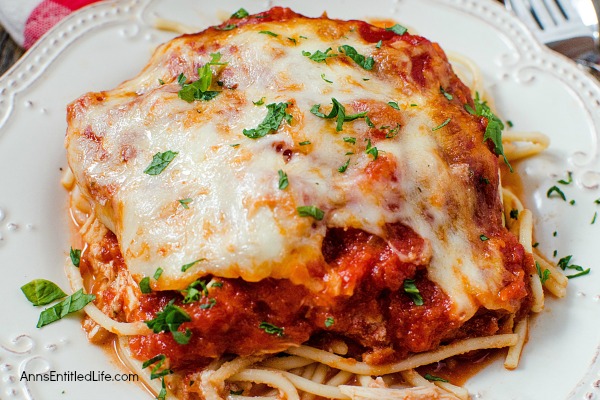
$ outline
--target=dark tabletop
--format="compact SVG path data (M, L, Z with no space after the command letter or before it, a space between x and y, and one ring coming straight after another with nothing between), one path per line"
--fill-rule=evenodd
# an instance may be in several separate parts
M24 50L17 45L12 39L6 31L0 26L0 76L21 57L24 52Z

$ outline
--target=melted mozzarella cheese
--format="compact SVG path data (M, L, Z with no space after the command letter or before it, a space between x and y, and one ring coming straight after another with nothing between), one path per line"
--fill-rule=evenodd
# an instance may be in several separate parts
M125 262L136 279L152 275L159 266L164 272L152 285L155 290L183 289L195 279L209 274L255 281L270 277L290 279L315 291L340 289L310 274L311 265L324 263L321 246L328 227L357 228L385 238L385 224L403 223L425 239L429 248L427 274L451 299L456 317L467 319L482 305L492 309L509 307L496 297L505 272L499 246L493 239L482 244L474 220L478 199L469 182L469 165L451 162L441 150L451 127L432 130L448 117L456 124L467 119L460 104L449 103L440 117L439 81L425 87L402 75L424 49L402 41L387 42L381 49L363 39L350 22L324 25L308 19L290 21L247 24L227 33L215 31L179 38L161 47L141 75L109 92L89 94L71 105L67 144L70 165L83 192L90 198L101 221L117 235ZM188 103L178 98L177 76L181 73L196 80L196 68L208 62L217 51L226 66L215 66L213 88L222 92L213 100ZM321 119L308 111L316 104L328 115L333 97L346 107L346 115L366 111L379 132L390 133L391 138L374 137L364 118L344 122L342 131L336 131L336 119ZM266 104L287 102L292 122L283 121L277 131L255 140L244 136L243 130L257 127L267 115ZM317 63L302 53L327 50L338 55L341 45L352 45L360 55L374 56L375 68L370 72L342 54ZM154 176L143 173L155 154L169 150L178 153L162 173ZM298 213L299 206L315 206L325 212L322 222ZM280 190L278 170L288 175L289 187ZM456 129L475 132L480 126L472 120ZM366 151L368 139L377 150L377 157ZM196 262L183 273L181 266ZM349 160L346 172L338 171ZM269 30L279 36L258 33ZM191 199L185 208L180 200ZM397 102L399 111L387 103ZM264 105L254 105L263 97ZM495 162L490 152L487 162ZM356 138L354 144L344 138Z

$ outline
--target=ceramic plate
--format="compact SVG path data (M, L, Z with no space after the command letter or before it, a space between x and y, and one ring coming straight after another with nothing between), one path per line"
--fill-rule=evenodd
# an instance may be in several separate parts
M66 195L59 182L66 164L63 146L66 104L85 92L108 89L135 75L145 65L154 47L175 35L153 28L157 16L200 28L217 23L242 6L250 12L258 12L277 4L289 6L301 13L316 17L326 10L330 17L348 19L392 18L443 46L445 50L462 53L480 66L500 114L514 123L515 129L541 131L550 136L552 144L546 153L517 166L523 177L525 201L536 217L536 238L543 252L555 260L573 254L573 262L592 269L590 275L569 281L568 297L560 300L548 299L545 310L533 320L530 339L517 371L505 371L498 360L466 383L474 399L600 399L600 363L597 359L600 336L600 216L595 224L590 223L600 206L593 201L600 198L600 91L599 84L569 61L537 44L530 33L497 2L477 0L349 0L292 2L288 1L131 0L96 4L68 17L44 37L0 81L0 255L2 306L0 329L0 399L60 399L153 398L137 383L99 381L27 382L20 379L23 373L54 371L68 377L70 372L100 379L100 374L121 374L118 361L108 350L87 343L77 315L40 329L34 328L40 311L28 303L18 288L35 277L49 279L68 289L62 263L69 249ZM574 204L546 196L547 190L566 175L571 170L574 182L563 188L568 200L576 200Z

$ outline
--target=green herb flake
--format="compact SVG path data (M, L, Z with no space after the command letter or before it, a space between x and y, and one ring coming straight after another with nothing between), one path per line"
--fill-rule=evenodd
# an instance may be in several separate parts
M354 137L344 137L343 140L344 142L354 144L356 143L356 138Z
M443 378L429 374L425 374L424 377L426 379L430 381L436 381L448 383L449 381Z
M252 103L257 106L261 106L264 105L264 104L266 97L262 97L261 99L255 102L254 100Z
M209 298L207 301L207 303L204 303L200 305L200 308L205 310L213 308L217 303L217 300L214 298Z
M449 101L453 100L453 96L450 93L446 92L442 86L440 86L440 93L442 93L446 98Z
M286 173L282 170L278 170L279 179L278 184L278 188L281 190L283 190L287 188L289 184L288 177Z
M206 101L214 99L221 92L217 91L208 91L212 83L213 77L211 66L220 66L228 64L226 63L220 62L221 57L221 53L211 53L211 61L207 62L204 66L198 68L198 80L186 85L186 79L178 80L178 81L182 88L178 93L179 98L190 103L196 100L202 100Z
M493 113L485 101L481 102L478 91L474 100L475 110L467 104L463 105L467 111L473 115L482 116L486 118L488 122L484 135L483 141L491 140L494 145L494 149L496 154L503 157L505 163L509 168L510 172L513 172L513 169L504 153L502 142L502 130L504 129L504 125L500 119Z
M571 279L586 275L590 273L590 268L588 268L580 272L575 274L569 275L566 276L567 279Z
M595 224L597 218L597 214L599 213L595 212L592 219L590 224L593 224L591 225Z
M257 32L260 34L264 34L274 37L278 37L279 35L273 32L266 30L262 31Z
M311 143L311 141L307 140L308 141L304 141L297 143L301 146L310 145Z
M414 103L412 103L411 102L410 107L417 107L418 105Z
M408 29L405 27L399 24L395 24L394 26L387 28L384 29L387 31L391 31L397 34L398 35L402 35L406 33Z
M216 30L225 31L229 31L234 29L238 27L237 26L236 24L228 24L223 27L215 27Z
M324 326L328 328L334 325L335 321L333 317L329 316L325 319L325 321Z
M182 323L191 321L191 317L184 310L179 307L174 305L174 299L167 304L163 310L157 313L154 319L144 322L155 333L166 332L170 332L177 343L186 345L191 337L191 331L188 329L183 333L177 330Z
M568 185L572 183L573 181L572 177L572 173L571 171L567 171L567 178L566 180L564 179L559 180L558 183L565 185Z
M512 128L514 125L512 121L511 120L507 120L506 123L508 127Z
M223 285L223 283L218 281L214 281L216 282L211 283L210 287L212 287L221 288Z
M201 259L196 260L182 266L181 269L182 272L186 272L186 271L197 263L206 260L205 258L201 258Z
M539 246L539 242L535 242L532 246L533 248L537 248Z
M513 219L517 220L518 218L519 210L517 209L511 209L510 214L510 218Z
M375 47L378 49L380 49L382 45L382 40L379 40L376 45Z
M230 390L230 395L238 395L238 396L243 394L244 390L242 389L238 390Z
M166 400L166 396L167 394L165 382L164 377L162 377L161 380L161 389L156 399L159 400Z
M297 211L300 216L303 217L311 217L319 221L323 220L325 213L320 209L315 206L299 206L301 207L297 207Z
M333 106L329 114L325 114L320 111L320 104L316 104L311 107L310 112L314 115L320 118L329 119L336 118L336 131L340 132L343 128L343 123L346 122L352 121L359 118L365 118L368 111L350 115L346 115L345 107L334 98L332 98L332 102Z
M244 8L240 8L240 9L231 15L230 18L239 19L249 16L249 13Z
M60 302L41 312L38 322L36 326L40 328L61 319L67 315L83 309L86 305L95 300L96 296L89 294L84 294L82 288Z
M164 152L159 152L154 155L151 163L143 172L149 175L155 176L159 174L164 171L171 162L176 156L179 153L168 150Z
M319 63L324 62L329 58L338 56L339 55L335 53L329 54L330 51L332 51L332 48L327 48L324 52L319 50L318 50L313 53L311 53L307 51L302 51L302 55L307 57L311 60Z
M67 296L55 283L44 279L35 279L22 286L21 285L21 290L29 301L35 306L41 306L63 298Z
M152 292L152 290L150 284L150 278L148 277L144 277L144 278L140 280L139 285L140 290L143 294L147 294Z
M290 37L286 38L293 43L295 45L297 44L297 40L294 38Z
M397 110L400 110L400 108L398 104L397 103L397 102L390 101L389 103L388 101L388 105L393 108Z
M446 126L451 120L451 118L446 119L446 120L436 127L432 128L432 131L436 131Z
M346 171L348 167L350 162L350 158L348 158L346 162L341 166L338 168L338 172L342 173L346 172Z
M285 336L284 335L284 328L279 327L270 323L264 322L264 321L259 324L259 328L263 330L268 334L275 335L279 337Z
M180 73L177 78L177 81L180 86L182 86L186 83L187 79L185 75L182 73Z
M547 192L547 198L549 198L553 197L552 194L555 193L564 201L566 201L566 197L564 193L561 189L556 186L552 186Z
M183 208L185 209L189 209L189 204L194 201L193 200L192 198L187 198L183 199L179 199L178 201Z
M490 239L486 236L487 235L482 234L479 237L481 241L486 241Z
M368 116L365 116L365 123L371 128L375 127L375 125Z
M73 249L71 246L69 255L72 263L75 267L79 268L81 259L81 250L79 249Z
M158 82L160 85L164 85L166 83L161 79L159 77Z
M305 36L300 35L299 38L304 39L309 39Z
M157 268L153 276L154 279L157 280L159 279L163 272L163 269L159 267L160 268Z
M255 139L263 137L270 133L276 132L285 118L289 125L292 119L292 115L286 112L289 103L271 103L266 106L268 111L266 116L262 122L255 128L248 130L244 128L243 133L247 138Z
M415 284L415 280L413 279L405 279L403 285L404 292L411 298L414 304L418 306L422 306L424 304L422 296L421 296L419 291Z
M535 264L537 273L539 277L542 284L544 284L549 278L551 274L551 271L547 269L546 269L542 271L540 266L538 262L536 260Z
M369 154L373 156L373 160L376 160L378 157L378 151L377 147L372 146L371 141L369 138L368 140L365 152L367 154Z
M161 369L167 357L163 354L159 354L146 361L142 364L142 369L147 368L154 364L155 364L151 371L150 379L154 379L166 376L173 373L169 368Z
M575 205L576 203L577 202L573 199L569 201L570 206L571 205Z
M189 285L186 289L181 292L184 294L183 304L187 304L198 301L203 295L206 296L208 295L208 289L205 281L201 280L196 280ZM200 287L200 290L197 289Z
M325 82L332 84L333 82L333 81L326 79L324 72L323 74L322 72L321 77Z
M359 54L354 47L347 45L343 45L338 47L338 51L344 54L353 60L357 64L366 70L372 70L374 65L374 60L372 56L367 58L363 55Z

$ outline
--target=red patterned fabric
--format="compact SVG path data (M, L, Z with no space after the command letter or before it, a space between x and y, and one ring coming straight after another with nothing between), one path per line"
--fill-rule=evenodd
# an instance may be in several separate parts
M31 47L42 35L58 22L73 11L100 0L43 0L33 11L29 16L25 24L24 35L24 41L23 46L27 48Z

